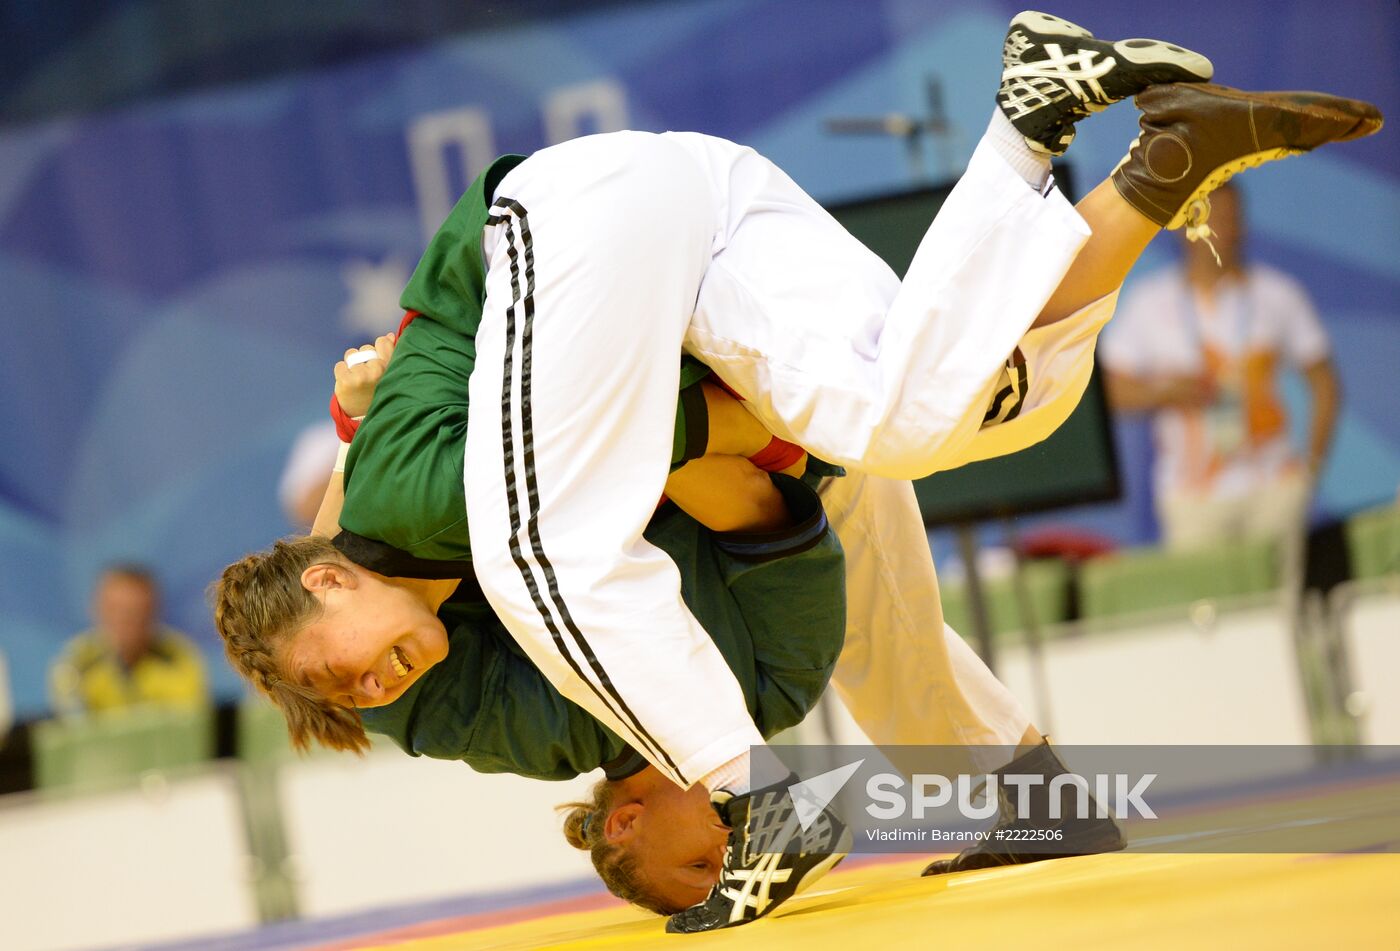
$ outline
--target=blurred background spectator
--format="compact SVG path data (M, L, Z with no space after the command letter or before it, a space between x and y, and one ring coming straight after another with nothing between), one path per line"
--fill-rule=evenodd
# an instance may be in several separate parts
M159 587L147 568L133 564L116 564L103 571L94 589L91 605L93 627L70 640L51 670L50 683L54 711L66 714L107 712L142 706L194 709L209 702L204 664L199 650L183 635L160 622Z
M298 435L289 453L278 482L278 497L285 515L297 531L307 531L312 524L323 499L331 472L341 443L333 422L327 419L308 426Z
M1340 394L1328 340L1308 293L1294 277L1246 258L1244 204L1239 190L1231 182L1213 195L1209 240L1183 241L1183 260L1141 280L1127 293L1100 346L1111 402L1117 411L1152 414L1156 458L1153 479L1156 512L1164 544L1181 551L1241 538L1280 539L1303 524L1312 489L1327 457L1338 413ZM1302 372L1310 394L1311 416L1305 453L1291 445L1286 409L1279 388L1279 373L1288 367Z

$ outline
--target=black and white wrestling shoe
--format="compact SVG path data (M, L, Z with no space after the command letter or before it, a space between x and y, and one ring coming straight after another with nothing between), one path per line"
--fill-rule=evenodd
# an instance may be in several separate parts
M1079 816L1079 793L1069 785L1052 792L1051 780L1069 772L1046 741L994 773L1003 780L997 786L999 809L998 821L989 838L949 859L935 860L921 874L928 876L1069 857L1120 851L1127 846L1121 831L1112 816L1098 816L1098 804L1088 796L1091 815ZM1008 776L1041 776L1038 784L1014 785L1003 781ZM1036 841L1036 847L1017 848L1016 841Z
M848 827L823 803L802 812L807 821L801 822L789 788L796 776L785 782L736 796L723 789L711 793L711 805L731 829L719 878L706 900L670 917L665 930L672 933L704 932L744 924L761 918L820 878L848 855L853 841Z
M1154 84L1208 81L1214 70L1206 56L1160 40L1130 39L1111 42L1095 39L1089 31L1056 16L1027 10L1012 19L1003 45L1003 74L996 102L1034 151L1060 156L1074 137L1074 122L1117 101L1133 96Z

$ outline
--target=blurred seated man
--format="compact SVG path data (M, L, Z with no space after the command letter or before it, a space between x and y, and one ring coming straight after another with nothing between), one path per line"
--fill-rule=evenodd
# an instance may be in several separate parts
M52 668L50 682L53 710L65 714L104 712L146 705L174 708L195 708L208 702L207 682L203 661L198 649L183 635L159 622L159 590L155 579L145 567L119 563L104 570L95 587L92 603L93 627L72 639Z
M1245 229L1241 196L1231 183L1213 193L1207 241L1184 242L1184 265L1152 274L1126 293L1117 316L1100 341L1110 399L1116 411L1152 413L1156 458L1154 477L1155 506L1165 545L1184 551L1240 537L1283 538L1304 520L1312 489L1330 445L1339 404L1339 391L1326 337L1308 295L1296 280L1270 267L1250 262L1244 256ZM1307 380L1312 406L1307 452L1301 456L1290 443L1288 421L1276 386L1280 368L1296 367Z

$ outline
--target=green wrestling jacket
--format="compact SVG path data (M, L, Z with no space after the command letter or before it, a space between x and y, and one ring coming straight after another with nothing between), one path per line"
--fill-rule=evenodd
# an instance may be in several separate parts
M361 712L367 730L387 735L412 755L461 760L484 772L511 772L545 779L566 779L605 765L617 776L643 765L621 740L555 690L527 658L486 604L472 574L463 485L468 390L484 280L479 240L491 187L513 164L501 159L473 184L432 242L403 297L404 305L422 314L406 327L349 454L337 547L353 561L387 576L464 579L439 614L449 633L449 654L393 704ZM758 728L768 736L799 722L823 691L842 645L845 618L844 561L813 490L800 480L773 476L794 517L794 528L768 536L716 535L668 504L651 523L645 537L670 555L681 573L683 598L735 672ZM697 363L683 363L672 466L703 453L708 425L697 383L708 371Z

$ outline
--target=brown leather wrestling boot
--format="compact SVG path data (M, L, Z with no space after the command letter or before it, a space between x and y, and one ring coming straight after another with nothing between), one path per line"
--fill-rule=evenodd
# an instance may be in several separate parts
M1152 86L1136 96L1135 103L1142 112L1140 135L1110 178L1123 198L1152 221L1169 230L1187 225L1187 238L1208 237L1209 193L1242 169L1314 149L1322 144L1364 137L1380 130L1383 120L1380 111L1370 103L1314 92L1249 92L1218 85L1193 83Z

